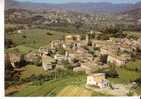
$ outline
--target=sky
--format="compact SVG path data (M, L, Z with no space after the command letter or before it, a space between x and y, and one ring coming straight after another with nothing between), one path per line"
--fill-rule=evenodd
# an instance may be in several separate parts
M86 2L104 2L117 3L133 3L140 2L141 0L16 0L19 1L24 1L22 2L27 1L25 2L29 1L27 2L33 2L46 3L58 3L56 4L60 3L58 4L63 3L77 2L83 3Z

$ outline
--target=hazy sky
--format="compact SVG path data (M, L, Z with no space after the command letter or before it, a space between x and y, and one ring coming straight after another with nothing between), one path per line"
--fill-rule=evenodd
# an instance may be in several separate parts
M34 2L47 3L64 3L77 2L105 2L118 3L135 3L141 1L141 0L16 0L19 1L27 1Z

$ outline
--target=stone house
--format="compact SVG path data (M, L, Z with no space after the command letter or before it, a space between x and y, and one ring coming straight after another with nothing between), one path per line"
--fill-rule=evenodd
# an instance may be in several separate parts
M73 68L73 71L76 72L84 72L86 70L84 68L80 67L77 67Z
M39 55L42 56L44 54L48 55L49 53L49 52L48 48L39 48L39 51L37 51L41 54Z
M54 57L54 59L60 63L62 63L65 59L66 61L66 59L64 55L56 54Z
M62 48L63 41L59 40L55 40L50 43L50 48L53 49Z
M126 51L127 52L131 52L129 53L134 52L137 50L137 41L133 40L134 39L130 39L124 38L126 39L122 39L119 43L120 43L120 49L122 52Z
M100 88L104 88L108 87L108 80L106 80L105 75L104 73L96 73L98 74L94 74L87 76L87 85L91 86L95 86Z
M85 62L81 62L80 68L81 67L85 70L86 74L90 74L96 71L97 70L97 66L99 66L93 61L89 61Z
M111 63L119 66L124 65L128 62L128 59L127 58L114 55L109 55L107 61L109 63Z
M48 56L45 54L43 54L42 57L42 66L45 71L47 70L51 70L55 67L55 63L54 65L55 61L52 57Z
M65 37L65 41L66 43L70 43L79 42L81 39L80 35L69 35Z
M62 43L62 47L66 50L78 50L76 49L80 48L81 43L80 45L81 38L80 35L69 35L65 37L65 41L63 45Z
M111 44L109 45L105 45L105 46L100 48L100 53L103 55L105 55L114 54L112 53L117 54L120 50L120 46L117 44Z

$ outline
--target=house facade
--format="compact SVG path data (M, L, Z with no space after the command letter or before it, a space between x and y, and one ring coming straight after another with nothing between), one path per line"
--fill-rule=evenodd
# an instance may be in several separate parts
M124 57L124 59L121 57L109 55L107 60L109 64L110 63L115 64L119 66L124 65L128 62L127 61Z
M108 82L105 77L105 74L103 73L97 73L99 74L94 74L87 76L87 85L94 86L101 88L105 88L108 87Z
M52 70L54 67L53 63L55 62L55 61L52 57L48 56L45 54L43 54L42 57L42 66L45 71L48 70Z

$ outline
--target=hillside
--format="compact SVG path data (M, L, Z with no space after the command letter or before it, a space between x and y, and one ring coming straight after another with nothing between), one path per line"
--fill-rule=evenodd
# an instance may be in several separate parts
M13 8L20 8L34 10L47 9L57 9L55 10L59 9L68 10L79 12L86 12L84 13L93 12L111 12L109 13L114 12L120 12L125 11L133 7L134 6L136 5L132 4L120 4L104 3L106 2L100 3L75 3L59 4L49 4L45 3L47 4L39 3L23 2L19 2L12 0L6 0L6 9Z
M19 2L15 0L6 0L5 19L5 89L5 95L8 96L112 96L128 96L141 95L141 48L140 41L141 43L141 38L139 39L141 33L141 29L137 22L141 22L141 3L132 4L128 4L122 3L123 4L104 3L90 3L92 2L84 3L77 3L55 4L40 3L26 2Z
M138 20L139 19L141 19L141 7L139 8L135 8L134 10L134 8L123 13L124 14L128 14L128 15L133 17Z

